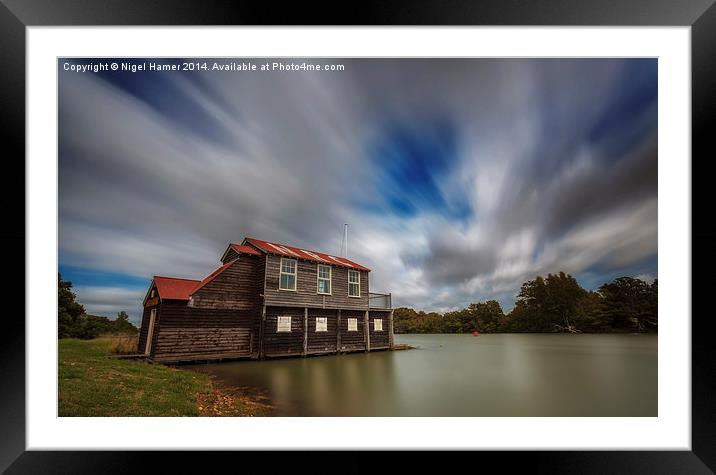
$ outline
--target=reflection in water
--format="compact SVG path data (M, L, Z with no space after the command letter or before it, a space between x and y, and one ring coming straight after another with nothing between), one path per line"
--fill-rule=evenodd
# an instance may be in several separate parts
M280 416L657 416L657 337L653 335L502 334L498 335L396 335L396 342L418 346L416 350L258 361L243 361L191 366L194 370L211 373L228 384L256 387L266 391Z

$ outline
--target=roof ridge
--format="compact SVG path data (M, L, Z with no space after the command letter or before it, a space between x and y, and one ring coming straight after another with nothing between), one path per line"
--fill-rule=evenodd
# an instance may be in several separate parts
M202 281L197 279L193 279L174 277L158 275L154 275L153 278L158 278L156 277L163 278L172 279L176 280L180 280L193 281L199 282Z
M276 242L259 239L246 236L244 240L250 242L264 251L268 253L286 256L290 257L288 253L281 252L280 249L268 249L266 245L274 248L279 247L283 247L297 258L317 262L326 261L322 258L316 261L315 256L310 256L310 254L322 255L327 256L340 265L370 271L370 269L347 257L339 256L321 251L311 250L288 244L284 244ZM308 255L308 257L296 254L294 251Z
M303 251L307 251L315 253L325 254L328 255L333 255L322 251L318 251L304 248L290 244L279 243L277 242L264 240L253 238L246 238L248 239L252 239L257 241L261 241L267 243L279 246L293 248L293 249L297 249Z

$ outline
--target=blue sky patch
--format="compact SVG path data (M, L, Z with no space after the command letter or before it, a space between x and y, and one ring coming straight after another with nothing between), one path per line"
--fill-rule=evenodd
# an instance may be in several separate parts
M453 172L460 161L459 150L459 136L457 127L446 119L433 119L414 123L393 123L386 126L380 140L372 148L371 153L378 175L379 192L391 213L399 217L411 217L423 212L438 212L457 219L466 219L471 213L471 207L467 199L460 199L454 196L446 197L440 187L440 182Z
M146 278L120 273L103 271L63 265L59 265L59 271L64 281L72 281L73 286L121 287L130 288L148 288L149 282Z

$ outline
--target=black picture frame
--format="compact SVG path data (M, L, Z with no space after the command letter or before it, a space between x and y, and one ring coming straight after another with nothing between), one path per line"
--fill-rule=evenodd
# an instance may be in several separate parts
M226 462L234 465L239 458L244 469L267 459L267 454L222 452L218 453L25 451L25 343L24 300L18 297L24 290L23 256L32 250L25 246L25 208L15 204L24 193L24 166L25 136L25 28L30 26L135 25L438 25L691 26L692 129L692 254L698 254L692 265L692 312L703 318L692 318L692 451L542 451L461 453L454 463L467 462L478 470L498 463L501 470L522 467L540 473L712 473L716 468L716 406L711 397L716 387L716 360L709 330L709 312L697 312L697 303L703 305L710 288L709 269L716 265L716 225L710 217L710 194L706 185L708 160L716 155L707 119L716 112L716 7L713 0L627 0L617 1L519 0L460 1L414 0L386 2L365 0L349 8L336 8L336 4L290 2L280 7L268 2L239 2L172 0L158 0L133 3L117 0L0 0L0 130L6 131L5 174L4 198L5 224L1 236L4 252L6 311L1 351L0 423L3 435L0 447L0 469L12 473L121 473L150 470L155 458L161 458L163 472L219 469ZM376 461L361 452L331 453L321 459L326 467L344 466L342 473L367 473ZM288 457L272 457L271 473L308 465L310 453L293 453ZM414 452L398 460L400 470L410 471L424 467L427 454Z

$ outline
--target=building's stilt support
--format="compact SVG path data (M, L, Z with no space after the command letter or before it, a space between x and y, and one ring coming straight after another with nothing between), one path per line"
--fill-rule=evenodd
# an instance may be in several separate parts
M394 344L394 310L391 309L389 319L389 345L391 350L393 350Z
M307 354L308 336L308 308L304 308L304 312L303 329L304 327L303 344L302 355L304 358Z
M336 334L337 332L336 343L336 353L340 355L341 347L341 311L342 310L338 309L337 316L337 329Z
M265 331L266 309L265 303L262 308L261 318L259 328L259 360L263 360L265 356L264 351L264 335Z
M365 311L364 316L365 339L365 350L366 352L370 352L370 338L369 317L369 311Z

